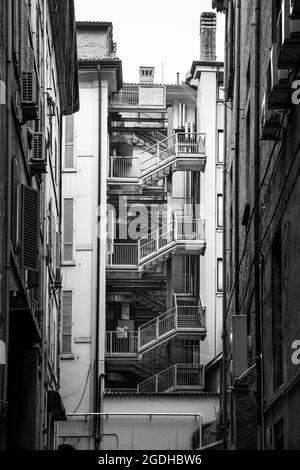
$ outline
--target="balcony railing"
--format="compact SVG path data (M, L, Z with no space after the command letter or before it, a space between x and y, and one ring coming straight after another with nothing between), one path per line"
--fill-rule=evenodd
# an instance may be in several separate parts
M183 389L195 389L199 390L204 388L204 369L203 365L193 364L176 364L139 384L137 388L138 393L165 393Z
M152 146L140 154L140 161L141 179L146 181L151 177L154 179L159 177L154 173L163 168L166 172L170 170L170 165L176 165L179 169L204 170L206 162L205 134L195 133L176 133Z
M109 156L108 175L108 179L110 183L118 183L123 182L121 183L131 182L138 183L138 179L140 174L139 161L139 157L115 156Z
M140 353L147 349L164 340L174 333L184 332L195 333L205 335L206 333L206 308L202 306L179 305L148 322L140 327L138 331L138 346Z
M110 331L106 332L106 354L111 356L138 355L138 331L129 331L123 330L125 331Z
M113 252L109 255L108 264L109 267L116 268L124 267L127 268L132 267L137 268L138 264L138 247L137 243L113 243L112 248Z
M186 253L188 250L202 254L205 250L205 224L203 220L199 219L193 219L189 217L176 218L173 221L163 226L142 238L138 242L138 247L139 265L142 267L154 259L159 260L160 257L164 257L167 253L177 249L178 251L181 247Z
M129 85L124 85L120 92L113 94L110 101L110 108L153 109L165 109L166 105L166 89L165 85L157 85L127 84Z

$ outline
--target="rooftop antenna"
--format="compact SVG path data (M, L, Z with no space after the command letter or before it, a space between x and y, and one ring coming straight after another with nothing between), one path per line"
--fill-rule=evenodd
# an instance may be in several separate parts
M162 84L164 84L164 63L162 60Z

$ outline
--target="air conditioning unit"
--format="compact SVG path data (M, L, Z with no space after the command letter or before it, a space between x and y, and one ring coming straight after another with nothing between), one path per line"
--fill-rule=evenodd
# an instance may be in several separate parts
M56 268L55 275L54 286L57 290L58 289L62 287L62 277L61 268Z
M291 88L289 82L289 73L288 69L278 69L278 44L273 44L271 49L269 69L270 77L270 91L268 97L268 107L271 109L285 109L290 103L289 96Z
M294 19L300 19L300 0L290 0L290 16Z
M34 71L21 71L21 103L23 115L23 121L26 122L29 120L36 120L38 117L38 91L36 75Z
M262 104L261 113L261 132L260 136L261 140L276 140L277 137L281 128L282 114L279 110L272 110L267 106L268 98L268 94L266 93L263 100Z
M47 165L46 158L45 143L44 136L42 132L35 132L34 131L33 136L32 155L30 160L31 168L34 173L45 173L46 171L46 163Z
M291 9L291 0L282 0L281 23L280 27L279 44L278 67L281 69L288 68L292 68L296 67L299 61L300 57L300 19L296 19L292 17L290 13Z

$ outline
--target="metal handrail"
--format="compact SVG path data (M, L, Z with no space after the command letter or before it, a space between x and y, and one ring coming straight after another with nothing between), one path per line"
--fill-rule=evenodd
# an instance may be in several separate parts
M163 393L180 388L204 388L204 366L200 364L175 364L152 377L143 381L137 387L137 393Z
M177 133L168 137L147 149L140 154L140 160L141 174L146 173L149 169L162 161L167 159L180 153L181 157L182 155L201 154L205 155L205 149L206 135L202 133Z
M180 306L176 306L139 327L138 332L138 348L140 352L147 346L160 340L171 333L180 330L184 330L188 329L191 330L206 329L206 308L202 306L192 306L188 305L186 306L182 305Z
M108 178L113 179L138 179L140 174L139 161L139 156L109 156L108 173Z
M129 354L133 354L138 355L138 331L129 331L123 330L125 331L106 331L106 354L111 355Z
M109 259L108 266L133 266L138 267L138 243L113 243L113 252L109 255Z
M196 219L180 217L176 217L173 221L155 230L149 234L139 239L138 243L139 261L158 252L174 242L189 240L196 241L198 240L205 241L205 222L200 219Z

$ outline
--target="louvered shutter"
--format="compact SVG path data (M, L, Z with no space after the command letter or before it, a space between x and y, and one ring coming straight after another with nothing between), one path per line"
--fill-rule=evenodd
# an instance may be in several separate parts
M28 186L22 185L21 189L22 203L21 220L22 242L22 253L21 262L22 268L35 271L38 271L39 227L39 195L38 191Z
M75 135L74 128L74 115L70 115L65 117L65 156L64 167L67 168L74 168L74 153L75 149L74 144Z
M11 189L11 221L12 219L11 228L11 236L12 242L14 247L16 247L18 239L18 235L17 231L18 225L18 190L19 178L18 163L15 157L12 162L12 169L11 176L12 180Z
M20 10L21 16L21 65L22 71L30 71L29 66L30 60L29 53L30 55L29 44L29 22L28 7L27 0L21 0L21 12Z
M63 291L63 304L62 327L62 353L71 353L72 347L72 295L72 291Z
M64 261L72 261L73 259L73 199L64 199Z

